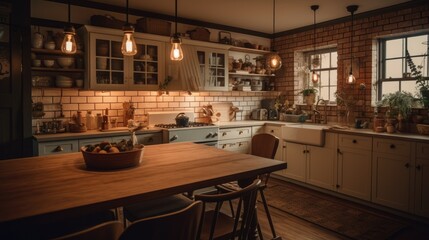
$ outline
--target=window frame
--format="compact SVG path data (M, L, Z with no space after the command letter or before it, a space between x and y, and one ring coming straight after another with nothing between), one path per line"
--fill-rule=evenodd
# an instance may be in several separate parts
M310 51L305 53L305 59L306 63L309 68L310 73L314 70L320 76L321 76L321 72L327 72L329 77L328 81L328 85L323 85L324 87L328 87L328 96L331 96L330 92L332 87L336 87L337 91L338 89L338 50L335 46L330 48L322 49L314 51ZM329 52L329 67L327 68L322 68L321 66L318 68L314 68L313 70L313 66L311 63L312 56L325 54ZM337 56L336 63L337 61L336 67L332 67L331 63L332 61L332 52L336 52ZM322 86L319 80L319 82L315 88L318 90L317 98L319 99L320 98L321 88ZM337 71L337 77L334 79L331 78L331 73L329 72L333 70ZM329 103L332 104L336 104L336 99L329 99Z
M410 74L407 63L405 54L408 47L408 38L419 36L426 36L426 41L429 42L429 32L421 32L419 33L409 34L391 37L382 38L378 39L378 62L377 85L376 101L382 99L383 93L382 85L386 82L399 82L399 90L402 91L402 82L416 81L415 77L408 77L408 74ZM386 78L387 65L386 61L396 59L403 59L401 64L402 68L402 76L398 78ZM387 53L386 48L387 44L386 42L399 39L403 39L402 48L402 56L389 58L386 57ZM429 62L428 51L426 53L417 55L411 55L412 58L419 57L425 57L427 66L429 66ZM426 67L426 74L423 75L429 76L429 67Z

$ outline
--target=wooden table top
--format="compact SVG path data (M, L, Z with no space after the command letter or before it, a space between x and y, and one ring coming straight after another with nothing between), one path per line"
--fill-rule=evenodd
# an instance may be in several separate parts
M76 153L5 160L0 162L0 223L35 217L50 217L65 214L70 214L74 211L91 211L117 207L148 199L152 199L193 190L235 180L253 178L260 174L272 172L286 168L286 163L279 161L249 155L230 152L200 144L188 143L172 143L146 146L141 164L137 167L112 171L93 171L87 170L81 153Z

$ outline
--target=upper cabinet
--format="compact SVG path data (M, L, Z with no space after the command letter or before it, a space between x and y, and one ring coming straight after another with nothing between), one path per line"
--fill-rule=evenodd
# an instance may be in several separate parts
M88 26L86 26L79 30L83 33L88 51L87 57L87 88L94 90L157 90L160 83L164 80L165 54L165 37L147 34L135 33L135 38L138 52L135 56L123 56L121 52L121 44L123 32L119 30Z
M228 67L227 63L228 55L228 51L225 50L208 48L198 47L196 54L197 54L200 71L201 81L201 85L204 90L228 91Z

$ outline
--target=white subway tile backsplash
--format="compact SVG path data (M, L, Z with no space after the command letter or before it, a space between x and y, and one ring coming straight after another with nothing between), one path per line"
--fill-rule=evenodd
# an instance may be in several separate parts
M110 95L113 96L119 96L117 97L121 96L125 96L125 92L123 91L114 91L110 92Z
M118 98L116 97L103 97L103 102L106 103L112 103L117 102Z
M150 97L144 97L144 102L156 102L156 97L152 96Z
M85 97L71 97L71 103L87 103L87 98Z
M94 96L94 92L92 91L79 91L78 94L79 92L79 96L84 96L89 97L90 96Z
M79 96L79 91L76 89L62 89L62 96ZM61 89L59 92L61 96ZM45 94L46 96L46 93Z
M93 110L94 108L94 104L90 103L92 104L79 104L79 110L83 111L84 109L86 113L87 110Z
M168 107L173 108L180 107L180 103L178 102L169 102L168 105Z
M103 98L99 96L95 97L87 97L87 101L91 103L102 103Z

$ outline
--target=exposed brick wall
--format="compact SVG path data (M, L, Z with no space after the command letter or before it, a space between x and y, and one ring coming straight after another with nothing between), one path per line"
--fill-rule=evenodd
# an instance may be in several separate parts
M372 89L372 82L376 78L377 64L376 58L377 51L376 46L377 38L392 35L397 35L422 31L429 31L429 3L426 1L420 1L400 9L387 8L383 13L377 12L376 14L359 16L359 10L355 14L354 22L353 45L353 56L358 65L358 72L353 68L355 75L358 75L357 82L354 88L345 83L347 73L345 70L346 65L350 63L350 47L351 25L351 18L343 22L325 25L316 29L317 38L316 45L318 49L325 48L328 46L336 46L338 53L338 89L346 92L355 98L363 99L363 106L359 106L355 113L367 116L372 116L371 100L375 92ZM283 60L283 67L276 75L276 85L277 89L286 93L288 97L289 101L297 101L297 93L302 87L301 79L297 78L296 69L298 53L304 51L311 51L313 48L313 28L305 31L299 32L276 38L275 43L275 49L278 50ZM330 107L329 115L333 118L337 112L335 107ZM359 90L357 86L361 83L365 83L366 90ZM313 15L309 8L308 14L309 18ZM320 11L325 11L322 4ZM346 9L343 10L347 13Z

